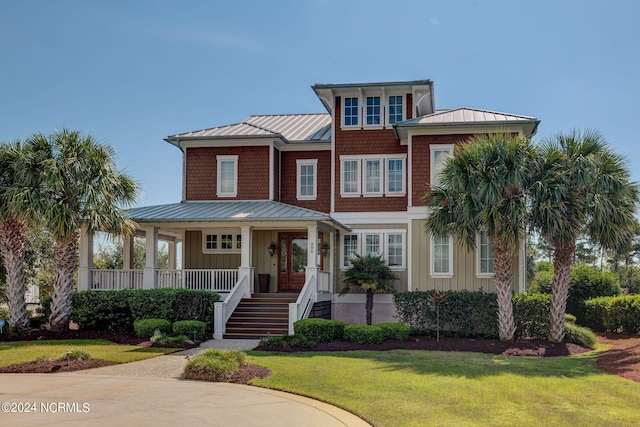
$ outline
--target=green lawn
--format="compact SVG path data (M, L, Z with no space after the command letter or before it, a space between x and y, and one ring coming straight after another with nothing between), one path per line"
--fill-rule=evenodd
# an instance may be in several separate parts
M360 416L376 426L478 426L483 425L504 426L631 426L640 425L640 384L603 372L595 367L596 352L570 357L543 358L499 356L474 353L396 350L387 352L304 353L282 354L251 352L249 362L269 368L274 374L263 380L255 379L253 384L292 392L316 398L344 408Z
M68 350L81 349L89 352L93 359L102 359L122 363L136 361L171 353L182 349L149 347L145 348L129 345L120 345L104 340L44 340L42 341L0 342L0 367L17 363L33 361L43 358L57 359Z

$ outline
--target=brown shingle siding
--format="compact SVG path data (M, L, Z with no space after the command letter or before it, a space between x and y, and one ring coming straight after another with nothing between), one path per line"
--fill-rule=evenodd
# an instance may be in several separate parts
M280 202L328 213L330 212L331 170L331 151L306 151L298 152L282 151L281 175L282 179L280 197ZM317 159L316 196L316 200L297 200L297 159Z

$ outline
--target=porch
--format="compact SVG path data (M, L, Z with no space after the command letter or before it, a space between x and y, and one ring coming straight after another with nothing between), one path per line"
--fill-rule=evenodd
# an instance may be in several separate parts
M124 268L115 271L93 268L93 237L87 230L83 230L81 241L81 254L78 290L105 290L175 288L214 291L221 294L222 301L215 304L214 321L214 337L221 340L227 333L227 325L238 306L257 306L265 303L255 298L259 290L259 279L267 278L268 288L262 290L261 299L282 293L294 298L286 303L286 329L270 327L269 312L266 317L250 319L258 337L293 332L293 322L309 316L315 302L330 298L334 288L338 228L346 228L332 221L329 215L274 202L251 202L254 208L266 209L272 213L228 213L229 207L241 208L242 202L211 202L207 203L184 203L179 205L183 210L180 220L150 218L135 209L129 211L140 226L138 235L145 238L145 255L144 268L131 268L131 239L126 239L124 247ZM158 269L158 240L165 240L169 246L169 269ZM199 217L197 221L185 221L185 210L195 205L201 210L204 206L210 208L206 219ZM225 208L225 218L220 217L219 208ZM274 208L279 210L277 218L273 215ZM175 250L180 243L181 251Z

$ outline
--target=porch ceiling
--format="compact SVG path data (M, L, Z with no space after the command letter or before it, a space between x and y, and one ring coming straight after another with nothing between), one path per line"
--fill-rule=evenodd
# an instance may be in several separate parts
M163 205L133 208L123 211L127 216L139 223L204 222L260 222L283 221L316 221L330 224L335 228L340 228L346 231L351 231L349 227L333 219L329 214L273 201L207 201L185 202Z

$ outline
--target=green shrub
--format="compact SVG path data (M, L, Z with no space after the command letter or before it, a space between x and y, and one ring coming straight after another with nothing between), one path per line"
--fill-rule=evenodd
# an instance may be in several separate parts
M409 338L411 328L409 326L399 323L383 323L381 324L375 325L382 330L383 337L384 341L394 340L395 341L407 341Z
M185 335L193 339L195 332L195 338L198 340L202 340L204 336L206 329L206 324L203 322L195 320L181 320L173 323L172 328L174 334L179 335Z
M594 349L597 343L597 339L594 333L589 329L584 327L578 326L574 324L565 322L564 331L565 329L565 334L564 341L567 342L577 344L589 348Z
M296 321L294 324L294 329L295 335L303 335L308 338L308 339L317 343L323 343L330 342L334 339L338 339L343 338L345 323L343 322L318 318L309 318Z
M565 324L568 323L574 325L576 324L576 320L577 320L575 316L567 313L566 312L564 317L565 319Z
M138 320L134 322L134 329L137 336L144 338L149 338L154 335L156 330L159 330L161 334L166 334L170 332L171 328L171 324L168 320L162 319L153 318L147 319Z
M448 291L446 300L440 306L440 326L441 334L447 336L470 337L487 337L498 338L497 317L497 299L495 293L460 291ZM425 292L398 292L394 294L394 302L396 310L396 317L401 323L410 326L412 334L434 334L436 329L436 305L428 299L435 291Z
M149 339L153 343L159 344L176 343L183 343L189 341L189 338L185 335L169 336L165 334L161 334L157 335L155 334Z
M384 334L382 329L376 325L366 325L357 324L353 325L346 325L344 329L344 339L348 341L363 344L379 344L384 342Z
M534 293L551 294L552 285L553 281L553 270L552 268L548 270L539 270L527 288L527 293Z
M265 338L260 341L260 346L268 348L308 348L313 347L316 343L303 335L285 335L283 336L276 336L268 338Z
M512 300L513 304L514 318L516 326L516 339L530 338L547 339L549 332L549 326L550 306L551 296L546 294L515 294Z
M91 355L86 351L81 349L76 349L63 353L57 360L61 361L72 360L87 360L91 359Z
M122 332L132 332L134 320L149 318L165 318L172 322L178 320L193 320L204 321L208 328L212 328L214 303L220 300L219 294L215 292L178 289L151 289L147 290L97 291L81 291L73 294L72 309L72 319L84 330L98 330Z
M596 298L586 301L586 324L594 330L599 331L621 332L633 334L640 333L640 295L629 295L631 296L607 297Z
M240 351L229 351L212 349L202 351L191 357L184 371L184 378L189 379L212 381L227 381L239 367L240 365L245 363L246 358L246 354Z
M0 307L0 320L3 320L8 321L9 317L9 312L8 308L4 308Z

